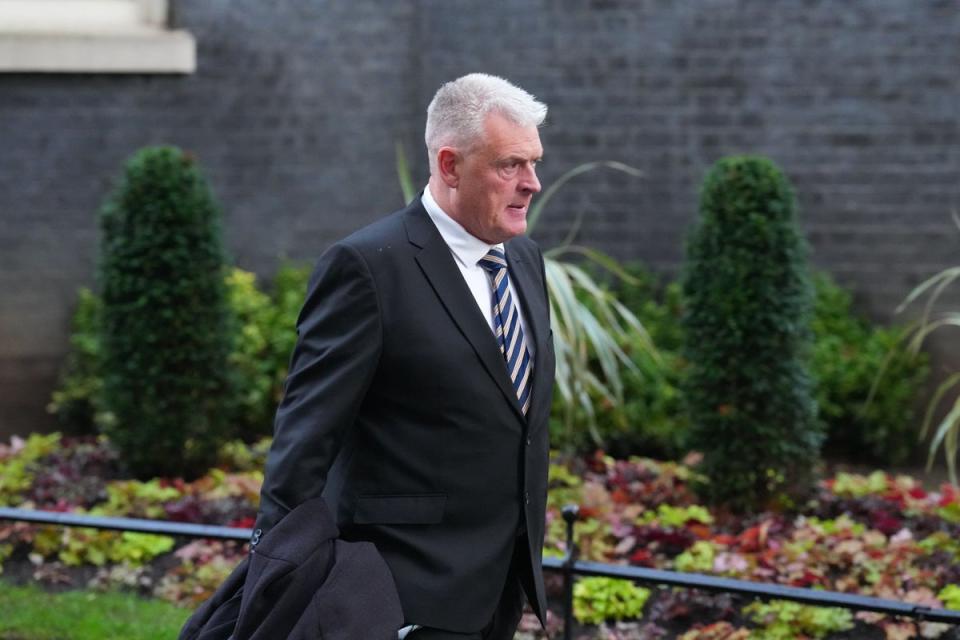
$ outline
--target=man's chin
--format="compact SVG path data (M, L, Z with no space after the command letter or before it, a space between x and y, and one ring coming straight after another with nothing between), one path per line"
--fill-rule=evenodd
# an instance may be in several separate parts
M519 236L525 234L527 229L527 223L525 219L512 223L505 231L507 239Z

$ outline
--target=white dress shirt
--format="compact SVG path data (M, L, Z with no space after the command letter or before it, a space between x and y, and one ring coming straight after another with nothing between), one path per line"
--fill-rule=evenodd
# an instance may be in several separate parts
M503 244L491 245L473 236L438 205L427 186L424 190L421 201L429 216L453 255L456 263L482 314L493 332L495 317L493 294L493 281L489 272L477 263L494 247L504 252ZM523 308L512 282L508 277L508 284L513 302L517 307L524 336L531 358L535 355L532 336L527 329Z

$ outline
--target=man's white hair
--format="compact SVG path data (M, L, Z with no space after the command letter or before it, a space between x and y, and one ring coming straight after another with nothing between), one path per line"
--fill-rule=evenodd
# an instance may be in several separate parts
M474 72L444 84L437 92L428 106L425 135L431 173L436 171L437 153L442 146L452 146L467 151L483 137L484 123L488 114L496 112L518 125L540 127L546 118L547 106L534 98L531 94L500 77Z

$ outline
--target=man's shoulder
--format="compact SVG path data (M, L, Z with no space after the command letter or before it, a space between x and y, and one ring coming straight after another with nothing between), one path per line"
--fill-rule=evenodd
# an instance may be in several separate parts
M541 251L539 245L532 239L524 234L513 238L504 243L505 250L509 260L515 259L519 257L526 260L534 260L539 262L541 257Z
M340 241L339 244L344 244L364 252L371 249L382 249L385 244L402 240L406 235L404 217L412 210L409 206L390 213L383 217L352 233Z

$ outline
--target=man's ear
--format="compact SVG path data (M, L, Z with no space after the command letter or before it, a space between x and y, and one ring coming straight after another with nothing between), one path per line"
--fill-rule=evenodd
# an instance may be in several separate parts
M446 185L451 188L456 188L459 184L459 175L460 169L459 162L460 158L456 151L450 147L441 147L438 152L437 163L439 176Z

